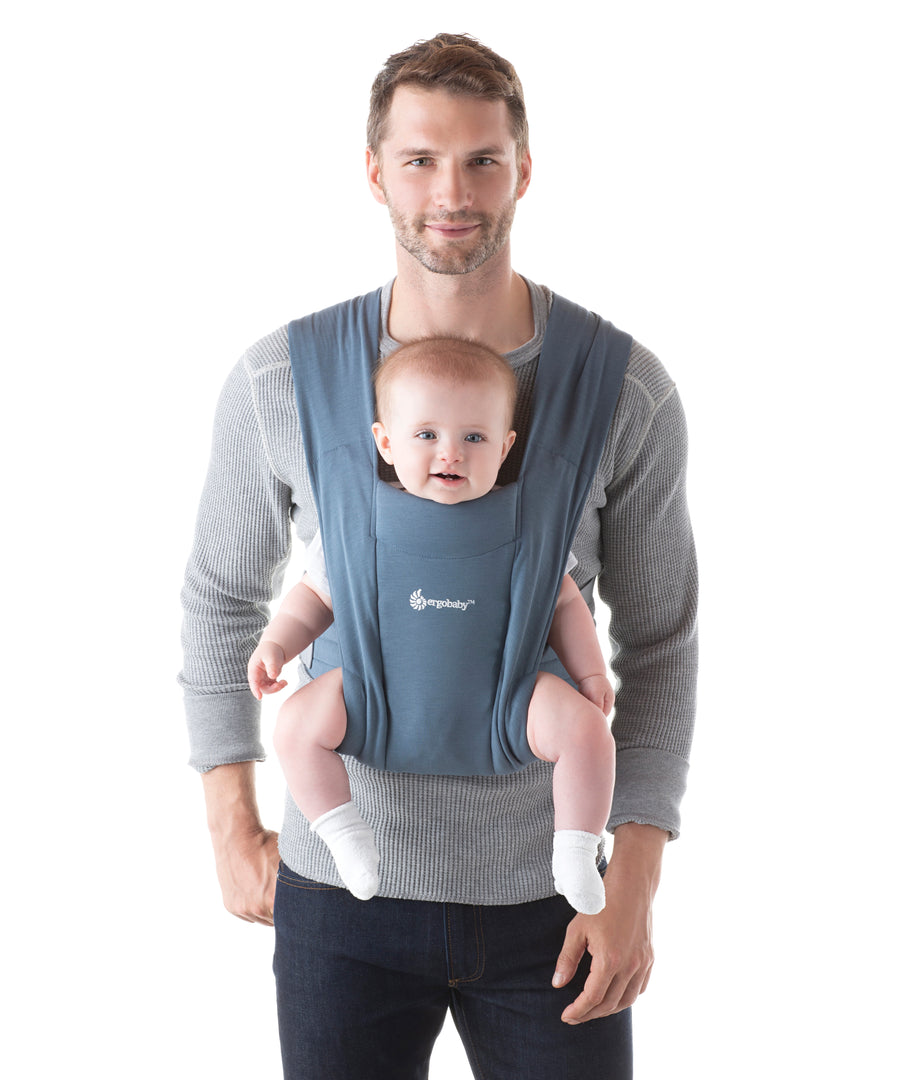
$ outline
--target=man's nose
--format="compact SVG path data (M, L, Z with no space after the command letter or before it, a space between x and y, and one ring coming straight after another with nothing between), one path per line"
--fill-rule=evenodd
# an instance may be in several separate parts
M449 165L441 169L438 176L434 194L434 203L440 208L452 213L465 209L472 203L472 195L466 172L462 167Z

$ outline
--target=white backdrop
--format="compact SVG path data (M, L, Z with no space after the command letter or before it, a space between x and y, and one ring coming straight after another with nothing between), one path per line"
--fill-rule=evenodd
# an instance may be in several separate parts
M516 63L529 104L535 177L513 230L516 269L609 317L659 354L680 385L692 433L690 490L702 570L703 653L700 712L683 838L669 848L656 914L657 968L635 1015L638 1078L888 1076L889 979L896 964L896 898L889 889L897 710L889 679L898 598L890 544L896 488L890 434L897 388L896 84L886 2L577 2L529 15L462 0L449 17L423 16L421 3L324 8L280 1L44 2L6 16L0 68L4 105L4 541L7 575L4 982L14 990L2 1052L18 1062L4 1075L41 1078L81 1069L95 1077L279 1077L268 930L234 921L220 906L197 776L188 770L179 691L178 594L207 457L212 413L220 384L243 348L291 318L375 286L393 273L389 221L365 189L363 155L368 86L386 55L438 30L470 31ZM435 1080L467 1076L455 1034L445 1032L432 1071ZM259 770L267 823L280 822L281 780L274 762Z

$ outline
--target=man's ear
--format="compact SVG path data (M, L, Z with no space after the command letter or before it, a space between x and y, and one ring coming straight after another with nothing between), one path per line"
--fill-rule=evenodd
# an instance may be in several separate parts
M530 153L526 152L519 166L519 171L516 198L521 199L527 190L530 184L532 173L532 159Z
M393 464L391 451L389 434L381 422L376 421L372 426L372 433L375 440L378 451L382 458L389 464Z
M376 153L371 148L366 147L366 170L369 187L376 201L383 205L387 205L381 183L381 173L380 164Z

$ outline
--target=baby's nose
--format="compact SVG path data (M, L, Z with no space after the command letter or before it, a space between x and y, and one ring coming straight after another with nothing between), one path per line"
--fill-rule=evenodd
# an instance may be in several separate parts
M443 443L439 451L439 455L442 460L450 462L460 460L462 453L461 443L449 440Z

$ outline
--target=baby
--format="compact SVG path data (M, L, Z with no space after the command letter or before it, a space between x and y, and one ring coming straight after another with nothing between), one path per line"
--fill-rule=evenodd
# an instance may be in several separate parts
M427 339L401 347L379 366L375 379L377 421L371 427L379 454L395 469L401 488L412 496L451 505L483 497L494 489L500 468L516 438L512 425L517 380L504 358L477 344L453 339ZM527 714L527 742L535 758L554 763L553 786L555 825L553 863L554 886L578 912L593 914L604 908L605 892L596 864L599 841L611 809L615 748L607 721L614 699L591 613L568 571L563 578L548 641L578 689L549 672L539 671ZM353 895L365 901L377 893L379 856L372 829L360 816L352 802L348 775L337 749L345 737L347 725L340 669L333 669L299 689L281 706L273 739L295 803L330 850L342 880ZM307 574L288 594L249 660L248 679L255 696L278 692L288 684L280 676L285 663L299 654L333 623L333 614L319 536L309 546Z

